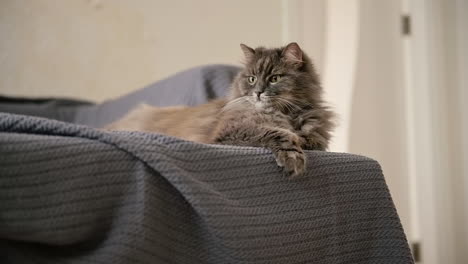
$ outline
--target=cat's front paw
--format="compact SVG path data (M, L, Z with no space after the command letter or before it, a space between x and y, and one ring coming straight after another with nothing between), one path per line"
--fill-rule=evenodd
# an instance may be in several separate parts
M278 166L282 167L285 171L290 177L294 177L302 175L304 173L306 165L306 161L305 156L303 152L298 150L279 150L276 154L276 161Z

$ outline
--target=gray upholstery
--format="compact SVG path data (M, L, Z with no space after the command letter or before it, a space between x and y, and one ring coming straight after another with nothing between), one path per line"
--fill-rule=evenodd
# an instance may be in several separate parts
M30 116L0 113L0 263L283 263L413 263L407 242L380 167L376 161L362 156L340 153L308 151L307 173L304 177L292 180L285 178L269 150L260 148L198 144L162 135L134 132L105 132L86 126ZM122 115L116 108L126 100L134 105L141 99L137 93L100 106L86 105L76 106L78 122L98 126ZM195 91L187 98L159 102L196 104L226 92L226 87L217 86L211 89L201 86L206 93ZM95 119L84 118L84 112L100 108L100 112ZM225 79L232 78L236 68L228 68ZM158 101L161 97L151 98L149 94L143 98Z
M101 127L117 119L122 116L132 108L141 103L158 106L185 105L195 105L207 102L208 100L226 95L229 89L230 83L239 70L239 67L224 65L210 65L198 67L182 72L137 91L116 99L108 101L98 105L89 107L81 107L77 113L74 122L79 124L83 124L95 127Z
M128 94L115 99L106 101L100 104L94 104L90 102L65 99L55 99L51 98L43 99L32 99L0 97L0 112L4 112L36 116L49 118L67 122L86 125L94 127L101 127L120 118L131 109L141 103L157 106L186 105L196 105L207 102L211 99L227 95L232 80L238 72L239 68L235 66L225 65L208 65L193 68L176 74L170 77Z

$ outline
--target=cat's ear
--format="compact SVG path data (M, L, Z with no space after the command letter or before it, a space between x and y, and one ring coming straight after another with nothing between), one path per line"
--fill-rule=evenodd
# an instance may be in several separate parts
M293 42L292 42L285 47L282 52L282 56L285 60L285 61L289 62L293 64L301 64L303 61L303 54L301 49L297 43Z
M255 50L251 48L244 44L240 44L240 46L244 54L247 63L253 60L255 54Z

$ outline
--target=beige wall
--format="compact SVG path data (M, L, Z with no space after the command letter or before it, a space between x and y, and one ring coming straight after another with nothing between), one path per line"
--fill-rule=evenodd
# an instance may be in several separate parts
M121 95L191 66L210 63L223 63L238 64L241 59L239 41L253 46L261 44L268 46L276 46L281 44L281 1L263 0L252 1L246 0L228 1L206 0L201 1L123 0L102 1L98 0L41 0L29 1L1 0L0 8L0 93L10 95L33 96L65 96L95 100L99 101Z

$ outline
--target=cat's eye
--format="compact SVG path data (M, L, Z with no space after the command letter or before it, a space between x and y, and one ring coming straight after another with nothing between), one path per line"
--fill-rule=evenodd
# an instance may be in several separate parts
M248 79L249 84L254 84L256 82L257 78L254 76L248 76L247 81Z
M270 82L272 84L274 84L278 82L281 78L281 76L279 75L273 75L272 77L271 75Z

